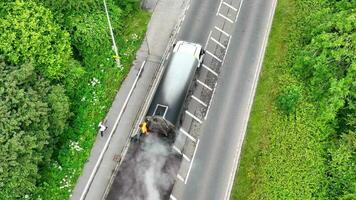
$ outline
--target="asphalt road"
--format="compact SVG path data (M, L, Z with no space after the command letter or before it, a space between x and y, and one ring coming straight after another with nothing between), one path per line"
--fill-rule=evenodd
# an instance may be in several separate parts
M230 46L227 50L225 61L221 67L216 90L207 119L203 122L202 132L199 138L200 142L192 166L190 174L184 188L181 193L175 195L175 199L200 200L207 200L228 199L229 197L245 133L250 111L261 66L271 21L274 11L276 0L243 0L241 8L236 23L231 34ZM192 16L187 16L192 23L182 27L181 39L191 41L203 42L198 33L206 38L206 32L198 32L205 26L211 28L211 18L207 17L202 12L197 19ZM207 5L211 3L215 5L205 9L216 9L216 1L210 1L201 0L203 9Z
M191 107L188 99L187 104L188 110L193 116L184 116L185 121L192 121L201 128L195 129L182 126L195 141L188 138L182 148L178 148L183 152L184 159L171 158L174 173L178 172L179 177L175 184L171 198L179 200L184 199L191 200L228 199L231 189L247 124L264 52L271 20L276 0L191 0L190 5L178 33L176 40L181 40L198 43L206 47L207 53L202 64L207 67L201 67L197 80L204 82L207 86L200 85L191 92L204 104L201 114L196 106ZM125 188L128 183L122 179L130 180L133 176L127 177L130 171L135 172L140 171L133 167L123 164L109 193L108 199L119 199L118 193L127 193ZM129 156L124 157L128 161L136 161L140 154L132 147ZM160 199L166 199L171 187L168 183L169 187L160 191ZM141 196L134 192L139 190L134 188L133 195L129 199L135 196L141 199L149 199L147 192ZM203 95L203 87L213 91L207 95ZM143 184L132 183L141 189ZM179 171L175 166L182 166ZM210 103L211 95L213 95L213 99ZM207 116L206 120L201 116Z
M213 20L215 16L215 13L219 5L220 1L214 0L190 0L190 6L186 15L183 23L180 29L180 31L177 37L177 40L182 40L197 43L204 45L208 37L209 32L213 25Z
M120 169L116 175L113 183L106 199L109 200L127 200L138 199L142 200L163 199L168 199L174 182L174 177L178 170L181 159L180 155L170 150L171 149L169 145L158 137L152 132L148 137L142 137L140 141L131 142L130 146L126 155L125 159L121 165Z
M141 138L141 143L131 142L128 150L117 174L116 174L106 199L110 200L119 199L168 199L182 158L174 151L173 152L167 151L159 152L145 149L142 144L146 142L146 138ZM181 40L189 41L201 44L205 43L208 37L210 31L217 7L219 6L219 1L213 0L191 0L189 11L186 13L184 22L180 28L180 30L176 39ZM150 177L151 182L147 180L147 172L151 167L155 173ZM161 156L166 153L169 156ZM151 184L152 188L146 187ZM160 145L158 143L154 146ZM160 187L164 185L166 187Z

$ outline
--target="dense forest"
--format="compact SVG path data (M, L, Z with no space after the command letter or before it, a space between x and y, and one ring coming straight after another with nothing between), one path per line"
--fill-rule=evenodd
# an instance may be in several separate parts
M71 192L86 160L96 136L96 126L108 110L114 96L127 72L143 39L150 14L140 9L140 0L107 0L108 7L118 47L123 70L118 69L113 58L112 44L103 2L95 0L25 0L0 0L0 199L68 199Z
M240 168L232 198L239 199L356 199L356 112L355 108L356 88L356 0L279 0L278 4L260 82L257 92L246 140L244 145Z

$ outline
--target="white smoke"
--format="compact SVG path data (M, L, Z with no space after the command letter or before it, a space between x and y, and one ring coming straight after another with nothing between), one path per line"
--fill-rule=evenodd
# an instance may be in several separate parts
M143 145L143 150L141 154L144 160L150 164L148 169L144 173L145 178L144 179L147 195L147 200L160 200L160 193L159 186L166 186L172 184L167 178L168 174L164 173L162 170L165 163L169 154L169 147L163 143L159 139L152 134L145 138Z
M159 192L155 184L154 173L154 169L155 168L151 167L145 172L145 178L144 180L146 188L148 194L147 195L147 199L150 200L155 200L160 199L160 197Z
M116 191L110 191L108 199L133 200L158 200L162 199L173 185L178 168L177 160L179 160L171 150L171 148L168 144L164 142L154 134L151 134L143 139L138 151L129 151L124 162L123 163L112 187L112 190L116 187Z

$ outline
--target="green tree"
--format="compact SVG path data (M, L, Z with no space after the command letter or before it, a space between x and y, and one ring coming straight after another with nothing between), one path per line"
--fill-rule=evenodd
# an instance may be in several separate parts
M72 36L72 44L74 48L76 53L76 57L83 62L83 65L87 68L91 69L87 71L90 71L107 68L113 66L115 63L113 58L112 43L107 20L105 13L102 11L96 13L68 16L67 21L66 27L69 29ZM116 19L116 24L120 25L120 20ZM120 15L121 10L117 9L117 15Z
M65 130L66 126L66 122L70 115L69 98L66 96L64 88L60 85L56 85L52 87L48 94L47 99L48 104L52 112L52 113L49 118L50 125L49 130L51 135L51 139L57 141L57 140L61 133Z
M0 66L0 135L0 196L4 199L9 199L22 198L26 195L29 195L35 191L36 180L39 176L38 171L38 165L42 160L49 137L48 128L50 126L48 116L50 109L42 94L48 92L49 83L42 79L38 79L33 66L28 64L19 67L5 64L3 59L0 59Z
M329 195L330 199L356 199L356 186L355 188L356 180L356 170L355 172L356 164L356 154L355 156L356 148L356 134L353 130L348 133L345 133L339 141L338 144L333 145L329 150L331 158L330 157L329 166L328 177L330 182L329 185Z
M121 9L125 11L124 14L127 15L128 15L134 11L137 11L140 7L141 1L139 0L114 0L115 3L120 6Z
M327 120L334 120L336 114L344 105L350 93L351 86L356 78L356 49L355 36L356 26L355 22L356 16L354 7L351 6L351 2L344 0L345 1L332 2L325 8L313 15L314 20L318 20L319 24L314 27L310 32L311 40L301 51L293 67L295 74L304 82L306 87L310 92L310 96L313 101L319 105L319 109Z
M72 52L71 51L69 34L61 29L60 26L54 23L52 14L49 10L42 6L30 1L28 2L17 1L10 3L2 3L0 7L2 7L1 12L2 12L0 20L0 53L4 55L8 61L15 65L31 62L37 71L38 71L46 77L53 80L60 80L64 78L67 73L75 71L75 70L68 68L76 66L70 64L71 56Z
M40 178L38 166L50 158L53 146L52 145L63 131L69 115L69 99L65 96L63 87L59 85L50 86L50 82L37 75L34 67L30 64L26 64L19 66L13 66L6 63L2 57L0 57L0 158L0 196L6 199L23 198L27 195L31 196L36 190L36 181Z
M74 13L89 13L96 10L103 9L103 3L102 1L94 0L74 0L70 1L66 0L55 0L57 1L51 0L42 0L38 2L40 2L44 4L44 5L57 13L65 16L70 15Z

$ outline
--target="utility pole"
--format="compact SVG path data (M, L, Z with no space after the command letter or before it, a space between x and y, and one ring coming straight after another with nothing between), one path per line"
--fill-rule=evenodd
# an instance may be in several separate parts
M118 53L118 48L117 48L115 40L113 31L109 15L107 7L106 0L103 0L106 14L107 18L110 31L112 42L113 43L112 48L115 54L114 56L113 56L117 64L117 67L121 70L122 70L122 66L120 62L120 59Z

